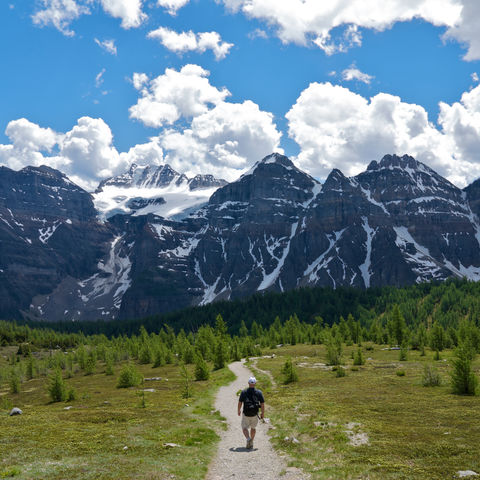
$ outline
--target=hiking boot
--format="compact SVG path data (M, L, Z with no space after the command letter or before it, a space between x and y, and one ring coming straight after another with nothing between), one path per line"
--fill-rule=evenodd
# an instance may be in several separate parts
M253 447L253 440L250 438L248 439L247 440L246 448L248 449L252 449Z

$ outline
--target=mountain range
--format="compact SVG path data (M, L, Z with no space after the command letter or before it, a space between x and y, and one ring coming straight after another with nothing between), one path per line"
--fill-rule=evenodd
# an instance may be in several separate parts
M299 169L285 156L274 153L258 162L235 182L229 183L206 174L189 179L166 165L154 167L133 165L125 174L103 181L93 194L84 191L60 172L48 167L27 167L17 172L0 166L0 318L26 318L52 321L136 318L220 300L240 298L264 291L283 291L306 286L348 286L364 288L386 285L398 286L462 276L475 281L480 280L480 180L461 190L424 164L409 156L386 155L379 161L372 161L364 172L349 178L334 168L323 184Z

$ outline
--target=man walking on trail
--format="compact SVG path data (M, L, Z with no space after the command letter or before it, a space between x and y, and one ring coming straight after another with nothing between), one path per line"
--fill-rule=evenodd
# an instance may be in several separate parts
M244 435L247 440L246 447L248 449L252 449L259 417L258 414L259 409L261 409L261 414L260 418L264 420L264 398L262 392L255 388L256 384L256 377L250 377L248 381L249 387L243 390L240 395L238 405L238 416L242 415L241 421L241 425ZM243 405L243 415L242 412L242 403Z

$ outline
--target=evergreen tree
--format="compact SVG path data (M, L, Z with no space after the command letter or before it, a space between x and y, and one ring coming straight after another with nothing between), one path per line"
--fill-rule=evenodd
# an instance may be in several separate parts
M359 366L365 364L365 360L363 356L362 349L360 348L358 348L356 353L354 359L353 365Z
M148 364L152 363L152 354L149 343L144 343L140 349L139 354L139 363L142 364Z
M328 334L326 341L327 353L327 364L336 366L341 364L342 360L342 343L339 337Z
M9 385L10 383L10 393L15 394L16 394L20 393L20 376L18 371L16 367L12 367L10 374Z
M49 380L48 392L50 396L52 402L56 402L65 401L66 397L66 388L65 383L63 379L61 369L57 368L50 377Z
M36 363L31 353L28 356L25 373L26 375L27 380L30 380L34 378L36 374Z
M445 345L445 332L442 326L437 322L435 322L431 330L430 335L430 347L434 350L439 351L439 352L443 350Z
M227 346L225 340L222 338L218 338L216 342L214 357L214 369L217 370L224 368L227 360Z
M139 371L131 364L127 364L122 367L117 383L117 388L126 388L136 386L142 383L143 379L143 375L141 375Z
M403 341L406 327L405 321L403 316L400 311L398 304L395 304L392 311L391 317L391 321L393 337L397 344L397 345L401 345Z
M90 375L94 374L96 369L97 361L96 353L94 349L91 349L87 356L87 357L85 365L85 375Z
M208 380L210 376L210 370L208 365L206 361L199 355L198 354L195 358L195 380L199 381Z
M296 369L294 365L293 364L292 360L289 356L285 362L282 368L282 372L284 376L284 384L288 384L290 383L297 382L298 380L298 374Z
M474 354L471 347L466 344L461 344L455 351L455 356L452 361L453 371L451 372L452 388L453 393L461 395L476 395L477 392L478 380L472 369L472 361Z

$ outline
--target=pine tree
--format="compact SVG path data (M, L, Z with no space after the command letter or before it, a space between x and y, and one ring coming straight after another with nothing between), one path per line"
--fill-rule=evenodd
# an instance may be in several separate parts
M296 369L294 365L293 364L292 360L289 356L285 362L282 368L282 372L284 375L284 384L288 384L290 383L297 382L298 380L298 374Z
M10 393L15 394L21 393L20 392L20 377L17 368L13 367L10 372L10 377L9 381L10 385Z
M363 356L362 349L360 348L358 348L356 353L354 359L353 365L357 365L356 366L365 364L365 360Z
M49 380L48 392L52 401L52 402L56 402L65 401L66 397L66 387L62 375L61 371L58 367L50 377Z
M227 348L225 340L221 338L217 338L214 355L214 369L217 370L224 368L227 360Z
M195 360L195 380L199 381L208 380L210 376L210 371L209 367L207 363L200 355L196 355Z
M469 345L465 344L461 344L455 351L455 356L452 361L453 371L451 372L452 386L453 393L460 395L476 395L477 392L478 380L472 369L472 361L474 353Z
M400 311L398 304L395 304L392 311L391 321L392 325L392 332L395 339L397 343L397 345L401 345L403 342L406 326L404 318Z
M28 358L26 368L26 372L25 370L27 380L30 380L34 378L36 373L36 369L35 360L32 355L31 352L28 356Z
M117 388L126 388L135 386L139 385L142 381L143 377L137 369L133 365L129 364L123 366L120 373L117 383Z

